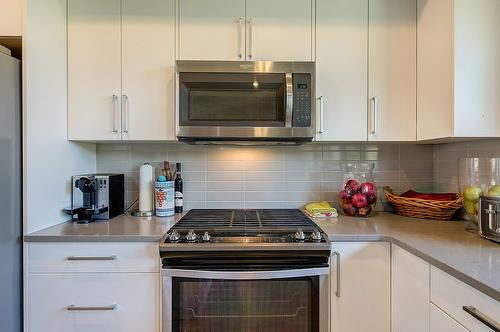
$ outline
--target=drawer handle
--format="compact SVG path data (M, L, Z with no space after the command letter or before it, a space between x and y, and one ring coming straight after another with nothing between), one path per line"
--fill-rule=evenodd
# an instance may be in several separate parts
M77 306L72 304L67 307L67 311L108 311L115 310L116 308L116 304L112 304L108 306L97 306L93 307Z
M500 332L500 324L489 317L472 306L463 306L463 310L482 323L496 332Z
M105 261L116 260L117 257L114 255L110 256L71 256L67 257L67 260L70 261Z

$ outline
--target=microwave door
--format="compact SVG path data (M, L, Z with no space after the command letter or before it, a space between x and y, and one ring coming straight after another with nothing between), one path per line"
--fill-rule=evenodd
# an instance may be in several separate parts
M291 126L291 117L286 119L286 109L284 97L288 93L288 89L285 74L253 73L179 73L179 125L189 127L285 127L287 120Z

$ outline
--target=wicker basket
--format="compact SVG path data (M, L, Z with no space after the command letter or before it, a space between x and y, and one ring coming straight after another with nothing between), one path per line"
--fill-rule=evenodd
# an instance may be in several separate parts
M386 198L394 207L397 214L410 217L416 218L440 220L450 220L455 215L456 211L462 207L462 198L458 194L456 199L451 201L441 201L412 198L402 197L394 194L391 188L386 186L384 189L384 193Z

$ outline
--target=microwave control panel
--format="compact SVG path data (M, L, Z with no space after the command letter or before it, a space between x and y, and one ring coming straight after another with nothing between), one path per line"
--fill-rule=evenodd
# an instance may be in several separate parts
M294 97L293 104L293 108L292 127L311 127L311 75L307 74L295 73L293 76L293 83L294 87L293 89Z

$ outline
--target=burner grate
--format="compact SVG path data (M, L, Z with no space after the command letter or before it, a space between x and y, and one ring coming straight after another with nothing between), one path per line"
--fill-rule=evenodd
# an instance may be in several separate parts
M270 209L248 210L216 209L192 209L172 228L181 231L186 231L190 229L197 231L220 232L218 233L253 235L271 234L287 234L293 232L298 228L302 228L305 231L311 231L317 228L313 221L308 218L304 213L297 209Z

